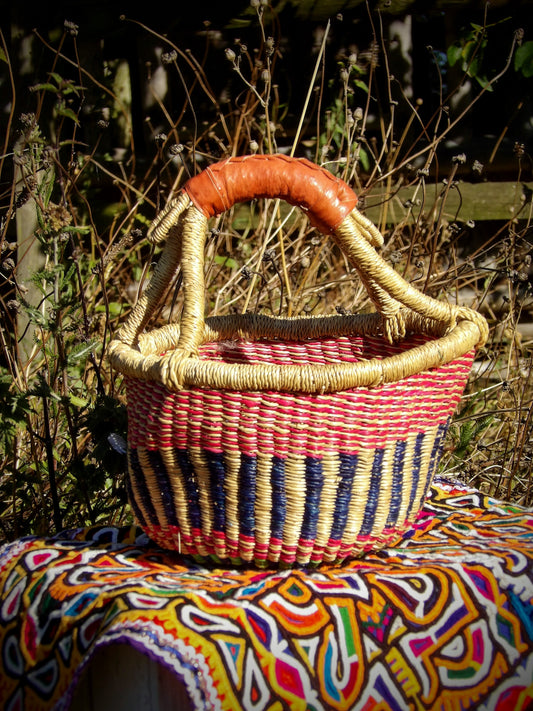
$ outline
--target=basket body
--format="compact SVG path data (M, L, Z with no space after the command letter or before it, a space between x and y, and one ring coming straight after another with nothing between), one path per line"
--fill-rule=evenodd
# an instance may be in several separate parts
M472 309L436 300L409 284L376 252L384 236L356 207L357 197L348 185L324 169L301 159L274 154L227 158L190 179L151 224L148 238L155 244L167 241L151 280L108 348L109 359L127 382L128 420L129 493L135 515L149 536L163 547L222 562L288 566L337 562L395 542L415 520L439 461L448 424L466 383L475 352L488 338L487 321ZM209 218L255 197L280 198L302 209L313 226L334 240L360 278L376 310L371 313L280 318L250 312L205 318L205 252ZM147 331L180 268L184 301L179 321Z
M474 356L474 350L444 365L379 386L319 394L292 392L219 390L189 386L176 392L157 382L127 378L128 418L129 495L136 517L148 535L160 545L186 554L234 563L301 565L340 561L395 542L411 526L418 513L439 461L449 420L461 396ZM426 342L430 337L415 335L393 345L380 336L363 335L299 342L264 341L254 342L237 341L206 343L199 350L200 359L218 360L234 364L265 363L293 364L351 362L394 355Z

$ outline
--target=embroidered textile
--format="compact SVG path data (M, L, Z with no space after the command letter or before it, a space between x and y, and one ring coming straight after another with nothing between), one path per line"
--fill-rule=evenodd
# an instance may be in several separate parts
M208 568L156 547L136 528L97 527L67 531L50 538L27 537L0 549L0 707L6 711L66 710L81 671L99 646L125 640L171 669L186 685L193 708L255 711L288 709L316 711L390 709L484 709L488 711L523 710L533 707L533 511L505 504L449 480L437 479L411 533L398 545L336 567L323 565L317 569L273 570Z

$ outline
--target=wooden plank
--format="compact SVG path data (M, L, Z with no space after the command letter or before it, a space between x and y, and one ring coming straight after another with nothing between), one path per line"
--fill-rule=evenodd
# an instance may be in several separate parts
M192 707L185 687L169 669L127 644L114 644L99 649L82 676L75 692L70 711L146 711L189 711Z
M387 224L396 224L409 216L409 203L413 204L410 222L422 212L427 215L434 212L436 216L444 202L443 217L448 221L458 219L464 222L469 221L508 220L518 215L525 219L531 211L531 197L533 193L533 183L493 182L492 181L473 183L458 181L456 185L448 189L444 183L426 185L424 190L419 186L402 187L393 195L388 194L380 187L373 188L365 197L365 213L373 222L380 223L384 217Z

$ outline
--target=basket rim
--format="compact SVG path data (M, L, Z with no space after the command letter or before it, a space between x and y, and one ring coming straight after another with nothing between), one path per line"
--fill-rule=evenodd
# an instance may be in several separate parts
M179 323L172 323L141 335L135 347L115 339L110 346L115 367L127 377L163 383L169 390L178 391L188 386L216 389L250 391L264 390L321 393L349 390L358 387L375 387L444 365L473 351L479 341L479 330L475 322L465 319L443 334L443 325L435 322L429 327L421 328L415 313L407 311L406 316L408 335L429 335L434 339L393 355L352 362L316 364L231 363L199 357L198 352L186 353L176 347L179 334ZM201 344L229 339L240 341L272 340L300 342L344 336L376 336L385 338L380 313L358 315L293 318L282 319L256 314L240 314L207 318ZM172 376L178 370L177 378Z

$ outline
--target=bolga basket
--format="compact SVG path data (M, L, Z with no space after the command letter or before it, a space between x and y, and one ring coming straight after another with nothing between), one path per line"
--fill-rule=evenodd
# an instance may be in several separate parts
M472 310L431 299L408 284L375 252L383 238L373 224L355 209L357 198L347 184L306 160L271 155L232 158L213 165L191 179L154 222L149 233L153 242L167 241L149 286L110 345L110 362L126 376L128 411L129 496L135 515L148 536L162 546L204 559L241 563L292 565L340 561L392 543L411 526L423 502L440 456L448 422L462 394L477 346L487 339L485 319ZM375 313L282 319L251 313L204 319L204 251L208 218L255 197L280 198L305 210L312 224L334 239L360 276L377 309ZM182 270L184 303L181 321L144 333L179 266Z

